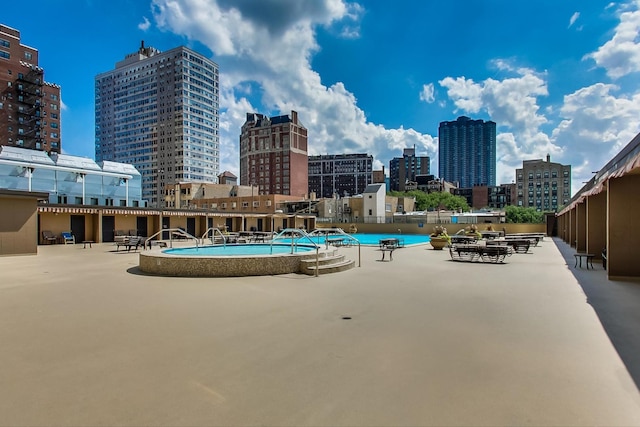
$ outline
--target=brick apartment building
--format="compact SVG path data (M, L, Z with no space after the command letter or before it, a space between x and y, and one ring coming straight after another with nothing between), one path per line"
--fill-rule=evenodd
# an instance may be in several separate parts
M275 116L270 118L258 113L247 113L246 120L241 129L240 142L240 185L256 185L260 195L274 194L290 195L300 197L308 197L308 166L307 129L299 122L297 112L292 110L290 115Z
M61 153L60 86L44 81L44 69L38 65L39 55L38 49L21 44L20 31L0 24L0 144L49 152Z

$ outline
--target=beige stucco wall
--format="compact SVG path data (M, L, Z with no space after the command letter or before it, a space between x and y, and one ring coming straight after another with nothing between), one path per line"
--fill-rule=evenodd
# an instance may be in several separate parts
M38 231L37 222L37 198L0 196L0 255L30 255L37 254Z
M606 193L603 192L590 197L586 200L587 210L587 243L586 252L595 254L597 259L601 258L602 249L606 246Z
M640 277L640 265L638 258L637 251L633 249L640 238L640 227L638 227L638 212L640 212L640 197L636 197L640 191L640 175L628 175L618 178L609 180L608 195L608 233L607 244L608 258L607 267L609 277Z

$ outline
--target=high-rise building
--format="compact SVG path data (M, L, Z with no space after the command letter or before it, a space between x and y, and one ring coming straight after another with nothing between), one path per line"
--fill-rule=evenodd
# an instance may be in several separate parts
M44 69L38 65L39 53L37 49L21 44L20 31L4 25L0 25L0 62L2 66L0 70L0 144L4 145L59 153L61 148L60 85L44 82Z
M246 120L241 129L240 142L240 185L258 186L259 194L278 194L298 196L308 196L308 179L307 130L299 121L297 112L292 110L290 115L275 116L270 118L258 113L247 113Z
M309 156L308 161L309 167L308 171L309 189L309 193L315 193L318 198L329 198L336 194L341 197L361 194L372 181L373 177L372 170L373 160L373 156L366 154L337 154L335 155L325 155Z
M523 161L523 167L516 170L517 199L517 206L532 207L539 211L554 212L560 207L567 204L571 198L571 166L558 163L554 163L550 161L550 155L547 155L546 159L528 160Z
M197 52L182 46L163 52L151 47L145 47L143 42L138 50L117 63L114 70L95 76L95 149L97 161L110 160L134 165L143 177L143 197L148 200L151 206L162 206L164 186L180 181L216 182L219 171L219 82L218 65Z
M415 183L418 175L430 175L430 158L427 156L416 156L415 152L415 148L405 148L403 151L403 157L397 158L393 158L390 162L389 174L390 186L390 190L395 191L405 191L406 183Z
M450 182L457 182L460 189L479 185L496 186L496 123L492 121L474 120L461 115L457 120L441 122L439 126L439 177Z

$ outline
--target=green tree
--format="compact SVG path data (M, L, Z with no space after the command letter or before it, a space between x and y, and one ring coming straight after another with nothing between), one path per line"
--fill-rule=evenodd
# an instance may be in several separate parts
M393 197L413 197L416 201L416 211L441 209L452 210L456 210L468 211L469 207L464 197L454 195L448 192L438 192L428 193L418 190L414 190L406 192L392 191L387 194Z
M506 223L544 223L544 212L539 212L534 208L530 207L510 206L506 206L505 211Z

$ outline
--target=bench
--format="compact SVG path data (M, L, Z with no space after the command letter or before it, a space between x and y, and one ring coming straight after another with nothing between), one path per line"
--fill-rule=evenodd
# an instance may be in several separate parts
M515 253L528 253L529 249L532 244L532 240L528 239L519 239L509 238L511 239L497 240L490 240L486 242L487 246L492 245L507 245L511 247Z
M92 243L96 243L93 241L89 240L86 240L82 241L83 245L83 249L86 249L87 243L89 246L90 249L92 247Z
M389 254L389 261L393 261L393 255L392 257L393 251L398 248L397 247L396 245L384 245L386 246L381 246L379 250L382 252L382 257L380 261L384 261L386 252L390 253Z
M343 246L344 244L344 239L342 238L327 238L326 241L328 245L337 246L335 247Z
M128 253L133 247L134 251L139 247L143 247L143 242L141 237L131 237L123 241L116 242L117 250L118 251L119 251L119 247L122 246L126 247Z
M513 253L513 249L507 245L494 245L466 244L455 244L449 247L450 256L453 261L480 262L499 263L503 263L505 258Z
M585 265L588 270L590 265L592 270L594 268L592 262L592 261L595 256L594 254L584 253L575 253L574 255L575 259L575 263L574 268L578 267L582 268L582 260L584 257L585 261Z

